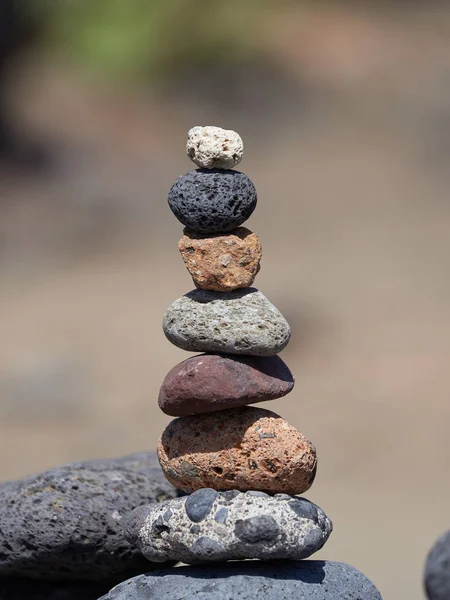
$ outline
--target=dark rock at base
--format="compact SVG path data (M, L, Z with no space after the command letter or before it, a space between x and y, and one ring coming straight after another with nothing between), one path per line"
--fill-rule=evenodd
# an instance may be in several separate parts
M429 553L427 558L425 570L425 587L427 595L430 600L450 600L450 529L439 538Z
M246 561L225 564L218 566L182 567L141 575L120 584L99 600L184 600L265 600L381 600L381 595L372 583L355 568L342 563L323 561L277 562Z
M0 485L0 577L12 576L46 580L106 581L113 583L149 570L153 565L142 557L138 549L131 546L124 536L122 519L138 506L154 502L160 502L177 496L177 490L164 478L154 453L140 453L117 459L98 460L61 466L40 474L15 481L6 482Z
M279 398L289 393L294 388L294 379L286 364L279 356L264 357L215 354L203 354L188 359L174 367L167 375L160 389L158 404L162 411L172 416L184 416L227 409Z
M107 593L110 586L104 583L102 584L91 582L87 583L65 582L51 582L41 581L37 582L32 580L12 578L3 580L0 580L0 600L96 600L102 594Z
M257 196L255 186L245 174L238 171L218 169L199 169L193 170L178 178L171 187L168 197L169 206L178 220L190 230L201 233L211 233L228 232L238 227L251 216L256 206Z

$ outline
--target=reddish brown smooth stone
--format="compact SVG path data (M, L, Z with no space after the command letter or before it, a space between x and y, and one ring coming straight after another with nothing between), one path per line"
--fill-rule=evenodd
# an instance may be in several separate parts
M313 445L305 436L274 412L260 408L246 407L178 418L172 421L163 433L157 449L159 461L166 478L179 489L189 493L201 488L211 488L217 490L252 490L272 493L301 494L310 488L315 478L317 463L316 451Z
M210 412L276 399L288 394L294 388L294 379L286 364L277 356L266 357L221 355L217 354L204 354L187 359L173 368L166 377L160 389L158 403L162 411L171 416L184 416Z

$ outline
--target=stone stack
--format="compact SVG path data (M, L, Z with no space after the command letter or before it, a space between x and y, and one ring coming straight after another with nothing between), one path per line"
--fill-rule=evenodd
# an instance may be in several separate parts
M261 245L258 236L242 226L256 208L257 196L254 185L245 174L231 169L243 158L243 145L239 134L216 127L194 127L188 134L187 153L199 168L177 178L169 193L169 207L185 228L178 248L197 288L170 305L162 321L166 337L178 347L193 352L204 352L175 366L164 379L159 396L159 407L167 414L176 417L164 431L158 446L158 457L166 479L188 495L134 509L126 523L127 538L139 547L150 562L178 561L203 567L187 567L141 576L118 586L106 596L111 599L240 598L299 598L323 600L338 598L380 600L380 594L362 574L348 565L319 561L302 562L324 545L332 530L332 522L319 507L300 496L312 486L317 470L316 450L310 441L276 413L249 405L282 397L292 391L295 381L287 365L277 356L290 341L290 327L280 312L261 292L251 286L260 267ZM216 563L260 558L259 562ZM289 562L260 562L280 560Z

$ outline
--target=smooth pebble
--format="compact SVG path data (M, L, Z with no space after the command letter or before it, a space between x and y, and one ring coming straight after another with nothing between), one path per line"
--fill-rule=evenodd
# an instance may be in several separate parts
M176 366L167 375L160 389L158 403L162 411L171 416L185 416L216 411L280 398L291 392L294 386L294 379L288 367L279 356L264 357L211 354L203 354L189 358Z

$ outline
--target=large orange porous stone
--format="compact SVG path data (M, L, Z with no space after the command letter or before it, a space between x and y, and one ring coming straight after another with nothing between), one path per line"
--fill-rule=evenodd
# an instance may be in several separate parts
M250 287L259 271L262 252L261 244L257 235L242 226L228 234L219 234L207 236L184 230L184 235L178 243L178 247L187 268L197 288L222 292L229 292L239 288Z
M273 411L253 407L244 407L205 414L183 417L173 420L164 431L158 445L158 455L164 474L173 485L189 493L202 488L212 488L219 491L232 489L243 491L253 490L274 493L301 494L310 488L314 480L317 466L316 450L307 438Z

